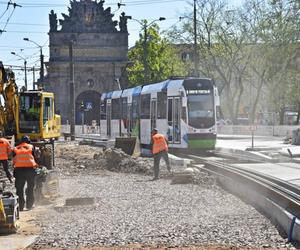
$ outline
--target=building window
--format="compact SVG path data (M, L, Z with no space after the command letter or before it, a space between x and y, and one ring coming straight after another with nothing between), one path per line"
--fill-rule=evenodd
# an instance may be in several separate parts
M88 79L87 82L88 87L90 88L94 87L94 80L92 79Z
M184 62L189 61L193 61L193 54L188 52L183 52L181 55L182 61L186 61Z

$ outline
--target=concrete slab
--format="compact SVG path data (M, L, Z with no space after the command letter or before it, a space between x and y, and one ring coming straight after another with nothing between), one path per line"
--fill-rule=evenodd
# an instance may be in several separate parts
M252 141L251 136L229 135L219 135L216 146L216 150L234 154L239 154L251 157L256 159L260 161L270 162L275 161L282 160L280 155L290 158L289 149L292 155L291 161L300 164L300 146L297 146L289 144L285 144L283 138L279 137L274 137L254 136L254 146L252 150Z
M276 137L272 138L266 137L254 137L254 149L256 148L260 150L269 149L279 149L284 148L289 146L283 143L283 139ZM250 136L249 138L237 139L227 139L225 140L221 139L217 139L216 147L223 148L229 148L234 149L245 150L252 147L252 140Z
M292 154L293 158L296 157L300 157L300 146L290 146L283 148L279 151L282 155L289 156L291 155L289 154L288 149L289 149Z
M38 236L32 236L14 235L9 235L5 236L0 236L0 249L3 250L17 250L24 249L33 243L34 243L37 237Z
M276 164L270 163L250 164L234 164L232 165L237 166L245 169L257 171L264 174L267 174L273 177L292 183L296 185L300 185L300 164L294 163L290 162L292 163L284 163Z
M3 250L19 250L24 249L31 245L31 244L35 242L40 233L40 228L35 223L35 216L38 211L44 211L42 207L37 206L35 209L28 211L24 211L20 213L20 218L19 222L20 228L19 228L17 233L13 234L5 235L0 235L0 249Z
M192 160L191 159L181 158L171 154L168 154L169 156L170 165L174 167L174 166L184 169L190 164L191 164Z

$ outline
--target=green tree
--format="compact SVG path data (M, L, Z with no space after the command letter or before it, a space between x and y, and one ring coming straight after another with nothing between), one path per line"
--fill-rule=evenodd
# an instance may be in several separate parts
M243 93L244 95L244 85L247 74L247 69L249 62L249 58L244 52L245 43L247 36L247 25L242 25L237 10L230 10L226 0L197 0L197 40L199 55L199 63L200 67L198 71L202 77L210 77L216 80L222 100L222 112L234 122L235 122L239 112ZM188 43L192 46L194 37L193 26L193 20L190 13L185 13L182 26L174 28L169 34L172 38L172 42L183 42Z
M257 1L252 0L252 6L260 11L262 17L256 27L256 33L257 41L263 49L261 52L260 57L265 61L264 65L256 63L256 67L264 70L266 73L263 80L266 82L270 109L271 109L280 114L280 124L283 124L284 120L284 113L287 108L295 107L299 101L294 93L300 94L298 86L299 84L299 73L298 75L299 63L297 60L297 56L299 49L299 20L298 16L299 8L299 2L283 0L261 1L258 5Z
M176 54L176 49L172 47L166 38L164 38L160 35L159 28L156 24L154 24L147 28L147 36L145 39L145 32L141 34L139 40L136 42L134 47L130 49L128 55L129 59L132 63L132 66L128 70L128 74L129 84L133 86L161 81L175 75L180 76L187 76L186 70L184 65ZM148 67L147 72L148 74L145 82L145 70L144 66L146 62ZM145 27L147 23L144 19Z
M299 60L298 60L300 24L299 14L300 10L300 4L298 0L253 0L245 1L241 8L231 9L226 0L197 0L197 39L200 62L199 70L202 76L214 78L217 82L223 105L222 109L225 115L235 122L242 106L248 106L249 118L254 122L258 110L267 111L277 111L280 115L282 124L284 111L287 105L298 107L299 99L299 77L296 68L299 72ZM193 44L194 35L191 11L184 15L184 22L181 27L174 28L169 34L174 42Z

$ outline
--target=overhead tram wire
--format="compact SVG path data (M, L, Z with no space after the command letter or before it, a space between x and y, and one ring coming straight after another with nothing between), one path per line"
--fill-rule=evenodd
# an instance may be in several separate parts
M186 0L139 0L137 1L132 1L126 2L126 6L136 6L140 5L159 4L175 2L186 2ZM57 3L49 4L45 4L27 3L19 3L22 4L22 7L27 8L46 8L53 7L51 8L58 7L67 7L70 5L66 4L61 4ZM119 2L114 2L116 3L104 4L106 6L113 6L121 3ZM0 1L0 4L6 4L7 2Z
M4 31L5 32L7 31L5 30L14 12L17 6L18 7L22 7L22 6L16 3L14 3L10 0L11 1L7 2L7 9L5 10L8 10L10 6L13 6L13 9L6 22L3 28L3 29L0 30L0 35L2 35ZM2 15L3 16L5 13Z
M8 30L4 32L13 33L21 33L22 34L23 33L28 34L29 33L44 34L48 34L48 32L46 31L18 31L12 30Z
M5 14L8 10L9 8L9 4L7 4L7 7L5 11L1 14L0 19L1 21L1 19Z
M41 24L27 23L20 23L10 22L10 25L14 25L29 26L42 26L46 27L50 25L46 24ZM0 24L5 24L5 22L0 22Z

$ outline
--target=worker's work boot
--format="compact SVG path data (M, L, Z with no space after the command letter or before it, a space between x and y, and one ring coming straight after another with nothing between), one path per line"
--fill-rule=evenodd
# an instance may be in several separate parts
M19 206L19 210L22 211L24 210L24 203L21 203L20 201Z
M29 206L25 208L29 211L33 209L34 208L34 204L33 206Z

